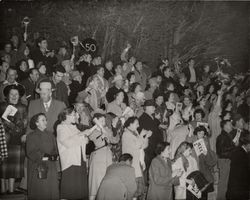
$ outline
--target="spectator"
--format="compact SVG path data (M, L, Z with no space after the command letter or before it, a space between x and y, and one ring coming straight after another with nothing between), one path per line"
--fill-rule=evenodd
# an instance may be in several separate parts
M128 153L132 155L133 157L133 161L132 166L134 167L137 187L134 197L139 199L143 199L144 194L145 190L145 185L143 177L143 172L146 168L145 163L145 156L144 149L147 147L148 143L148 137L150 137L152 133L144 130L139 134L140 133L136 130L139 128L139 122L137 117L132 117L128 118L124 125L125 130L122 136L122 152L123 154Z
M187 64L188 62L188 67L183 70L183 71L185 74L187 78L188 83L191 85L192 88L196 83L198 80L198 76L197 72L195 68L195 60L193 58L189 58L191 59L188 59Z
M89 179L89 192L90 200L94 200L95 199L100 185L102 180L105 175L107 167L111 165L112 163L112 153L109 146L110 143L118 143L119 138L118 136L114 137L111 130L106 127L105 116L105 115L99 113L95 113L93 117L93 120L96 124L98 126L89 137L90 140L94 142L95 146L95 150L91 153L90 158Z
M38 200L44 199L42 200L53 199L59 199L59 190L58 175L56 163L58 159L58 154L55 137L46 130L47 126L47 121L46 116L42 113L38 113L31 118L30 125L33 132L28 135L27 140L26 146L28 161L28 198L33 200L40 199ZM46 173L46 177L39 177L38 173L43 170Z
M29 77L22 81L21 84L24 86L25 90L26 97L29 103L30 100L34 100L36 97L36 90L35 92L37 82L39 78L39 73L37 69L35 68L33 68L29 70Z
M50 80L46 79L44 79L38 84L37 91L40 95L40 99L32 100L30 102L28 110L28 119L29 119L36 114L41 113L45 113L48 122L47 129L52 135L54 132L54 125L60 112L66 107L64 103L53 98L52 97L52 84Z
M141 61L137 61L137 63L135 65L135 72L134 70L135 76L135 81L141 84L142 90L144 91L146 87L147 76L143 69L143 65Z
M122 117L124 110L125 112L126 105L123 103L124 99L124 92L122 90L118 90L118 91L115 95L115 99L110 103L107 105L107 113L111 112L112 113L118 116L118 117Z
M248 134L241 138L241 145L237 147L235 151L232 154L230 158L231 162L230 164L230 168L228 184L227 190L226 197L229 200L240 199L244 200L248 200L250 196L249 192L250 180L250 173L249 168L250 170L249 162L250 142L250 135Z
M166 142L161 142L159 143L158 143L155 150L157 155L152 161L149 171L149 187L147 196L147 200L163 200L167 199L169 200L173 199L172 186L175 185L179 185L180 179L179 181L179 177L183 174L180 170L175 172L172 172L171 166L170 153L170 144Z
M113 62L111 60L107 60L105 63L105 68L104 77L107 81L108 80L114 75L113 70Z
M99 188L97 196L97 200L102 200L106 199L113 200L124 200L122 199L132 200L135 192L136 191L135 172L134 168L132 167L133 157L129 154L122 154L119 159L119 163L116 163L109 166ZM109 192L112 191L114 192Z
M218 156L218 164L220 175L217 198L220 199L226 199L226 194L230 169L230 159L232 155L233 152L235 151L236 147L235 143L238 141L236 140L233 141L234 138L231 134L232 128L232 124L230 120L226 120L221 122L221 130L222 128L221 134L217 137L216 144L216 152Z
M0 173L2 192L7 192L14 193L15 189L14 185L15 183L15 179L24 177L24 161L25 155L23 147L23 143L25 142L25 137L24 137L27 124L27 110L26 106L21 103L20 100L21 96L25 93L24 88L20 85L9 85L4 88L3 94L6 98L6 102L2 102L0 105L0 116L6 115L2 118L5 131L8 150L8 157L1 163L0 168ZM13 108L17 110L14 114L10 114L11 110L10 106L15 107ZM7 186L7 188L4 187Z
M113 80L112 83L114 83L114 86L110 87L107 92L106 94L106 98L108 103L112 102L115 98L116 93L120 90L124 91L124 101L122 101L126 104L128 104L128 97L126 93L123 89L124 82L122 77L121 75L117 75Z
M9 67L9 63L5 61L0 60L0 64L1 62L0 67L0 83L5 81L6 77L6 74Z
M62 80L66 71L65 70L62 66L57 66L54 70L52 78L51 76L52 87L56 89L55 90L52 95L54 99L64 102L67 107L69 104L68 99L69 91L67 87L67 86Z
M20 82L26 79L29 75L28 70L29 72L29 67L27 62L26 60L22 60L18 62L17 65L17 75L18 73L17 81Z
M145 130L150 131L152 132L152 136L149 139L148 147L145 150L146 155L145 158L146 169L148 170L150 166L152 160L155 156L155 150L156 146L159 142L163 141L163 135L159 127L160 123L160 121L154 117L154 115L156 107L154 100L146 100L144 104L144 113L140 116L139 121L140 126L140 130L144 129Z
M60 158L62 171L62 175L60 189L60 198L67 199L81 199L88 200L88 187L86 159L86 145L88 141L86 136L91 132L88 130L82 132L78 130L75 124L77 117L76 113L72 107L63 110L60 114L58 118L60 123L57 127L57 141Z

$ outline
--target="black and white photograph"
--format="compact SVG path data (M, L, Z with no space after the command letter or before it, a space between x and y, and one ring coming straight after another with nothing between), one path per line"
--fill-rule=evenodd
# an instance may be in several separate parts
M0 200L250 200L250 1L200 0L0 0L0 188Z

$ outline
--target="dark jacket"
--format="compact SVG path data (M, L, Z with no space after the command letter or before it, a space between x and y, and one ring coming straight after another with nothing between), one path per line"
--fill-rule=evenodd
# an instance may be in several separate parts
M156 156L155 151L156 146L158 143L163 141L163 136L161 131L159 128L160 123L158 119L152 118L147 114L145 112L140 116L139 120L140 128L139 132L143 129L152 131L152 135L149 139L148 147L145 150L145 162L147 169L148 169L151 163L152 159Z
M233 200L237 199L244 200L248 200L249 198L250 184L250 173L249 156L247 152L241 147L237 147L235 151L232 153L231 158L230 171L228 185L227 192L226 196L228 200Z
M0 105L0 116L2 116L8 106L10 105L14 106L17 110L17 111L14 116L9 116L7 117L9 121L5 120L2 118L3 125L4 127L7 140L7 146L8 144L15 145L21 145L21 138L25 133L27 125L27 107L24 105L20 103L16 104L17 105L10 104L6 102L2 102Z
M27 149L28 166L27 170L28 174L28 199L36 200L49 199L59 199L59 186L57 168L55 161L42 161L42 159L45 154L52 155L58 155L55 137L51 134L46 131L42 131L38 129L33 132L27 136L26 151ZM38 166L48 167L48 173L46 179L39 179L37 176L37 170Z
M35 83L29 78L26 79L20 83L24 86L25 90L26 97L28 101L33 100L36 98L36 93L35 91L36 87L36 83Z
M230 159L232 152L234 152L236 148L236 147L233 142L233 138L232 134L228 133L223 130L222 130L221 134L217 137L216 142L216 152L219 158Z
M183 69L183 72L187 78L187 81L190 82L191 74L189 67L187 67ZM196 79L196 83L198 80L198 72L196 68L194 67Z
M100 185L97 195L97 200L132 200L134 194L137 188L135 178L135 172L134 168L125 164L117 163L118 164L113 164L108 167L106 171L106 174L103 179Z

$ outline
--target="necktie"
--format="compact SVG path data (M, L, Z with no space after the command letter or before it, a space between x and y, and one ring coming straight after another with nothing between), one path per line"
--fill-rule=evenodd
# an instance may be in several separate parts
M46 102L45 105L45 111L48 112L49 106Z

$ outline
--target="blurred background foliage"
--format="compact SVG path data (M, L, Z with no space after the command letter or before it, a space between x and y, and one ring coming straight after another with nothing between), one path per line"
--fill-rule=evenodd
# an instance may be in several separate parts
M21 23L22 19L27 15L32 19L28 29L30 39L36 31L41 35L46 36L49 42L49 48L57 49L62 43L69 43L70 37L78 35L81 40L91 37L97 40L99 48L99 54L105 59L111 58L118 63L120 54L128 42L132 44L132 49L131 54L135 55L154 69L161 58L169 58L172 63L179 61L183 63L190 57L194 57L200 65L209 62L215 65L214 58L218 56L229 59L233 67L233 71L237 70L246 71L249 67L249 15L250 11L249 6L249 2L204 2L198 1L187 2L129 1L87 1L33 1L29 2L1 2L1 44L12 35L18 33L22 38L23 30Z

